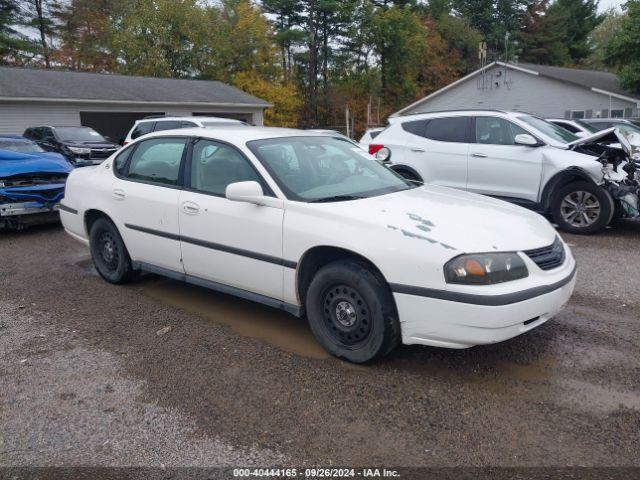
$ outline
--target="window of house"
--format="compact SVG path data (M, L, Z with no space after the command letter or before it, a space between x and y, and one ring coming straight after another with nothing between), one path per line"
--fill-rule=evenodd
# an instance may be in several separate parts
M613 118L624 118L624 109L612 109L611 112L610 117Z
M585 117L585 111L583 110L577 111L579 110L572 110L571 113L571 118L574 119L584 119Z
M154 138L140 143L132 155L128 173L128 178L144 181L169 185L177 185L178 181L182 156L187 140L179 138Z

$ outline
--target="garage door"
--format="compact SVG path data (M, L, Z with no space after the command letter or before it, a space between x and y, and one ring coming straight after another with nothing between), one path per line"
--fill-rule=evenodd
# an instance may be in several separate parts
M164 115L164 112L80 112L81 125L91 127L103 135L109 137L117 143L124 139L136 120L152 115Z

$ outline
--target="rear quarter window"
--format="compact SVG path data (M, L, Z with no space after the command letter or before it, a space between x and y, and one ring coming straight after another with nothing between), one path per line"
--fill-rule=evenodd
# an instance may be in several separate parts
M424 137L425 135L426 127L428 120L418 120L416 121L402 122L402 128L409 133L419 136Z
M131 139L135 139L143 135L150 133L153 129L155 122L141 122L136 125L131 135Z

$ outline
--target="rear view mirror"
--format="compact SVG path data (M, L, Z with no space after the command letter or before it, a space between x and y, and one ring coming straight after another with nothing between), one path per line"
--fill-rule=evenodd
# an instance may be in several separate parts
M537 140L531 135L527 134L519 134L517 135L516 135L514 140L517 145L520 145L534 147L539 146L539 144Z

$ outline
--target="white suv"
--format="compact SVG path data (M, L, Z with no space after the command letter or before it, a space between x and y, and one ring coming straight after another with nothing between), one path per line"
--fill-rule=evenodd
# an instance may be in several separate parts
M525 206L546 214L551 214L561 229L574 233L593 233L607 226L614 216L635 216L639 189L633 165L625 152L612 146L620 142L613 128L581 139L558 126L537 117L521 113L500 111L448 111L389 118L390 126L376 137L375 142L369 146L369 152L381 160L389 163L394 170L410 180L440 185L491 196Z
M136 121L134 125L123 142L123 145L127 145L137 138L152 132L197 127L207 128L225 126L232 126L247 125L246 123L239 120L227 118L202 116L183 117L151 116Z

